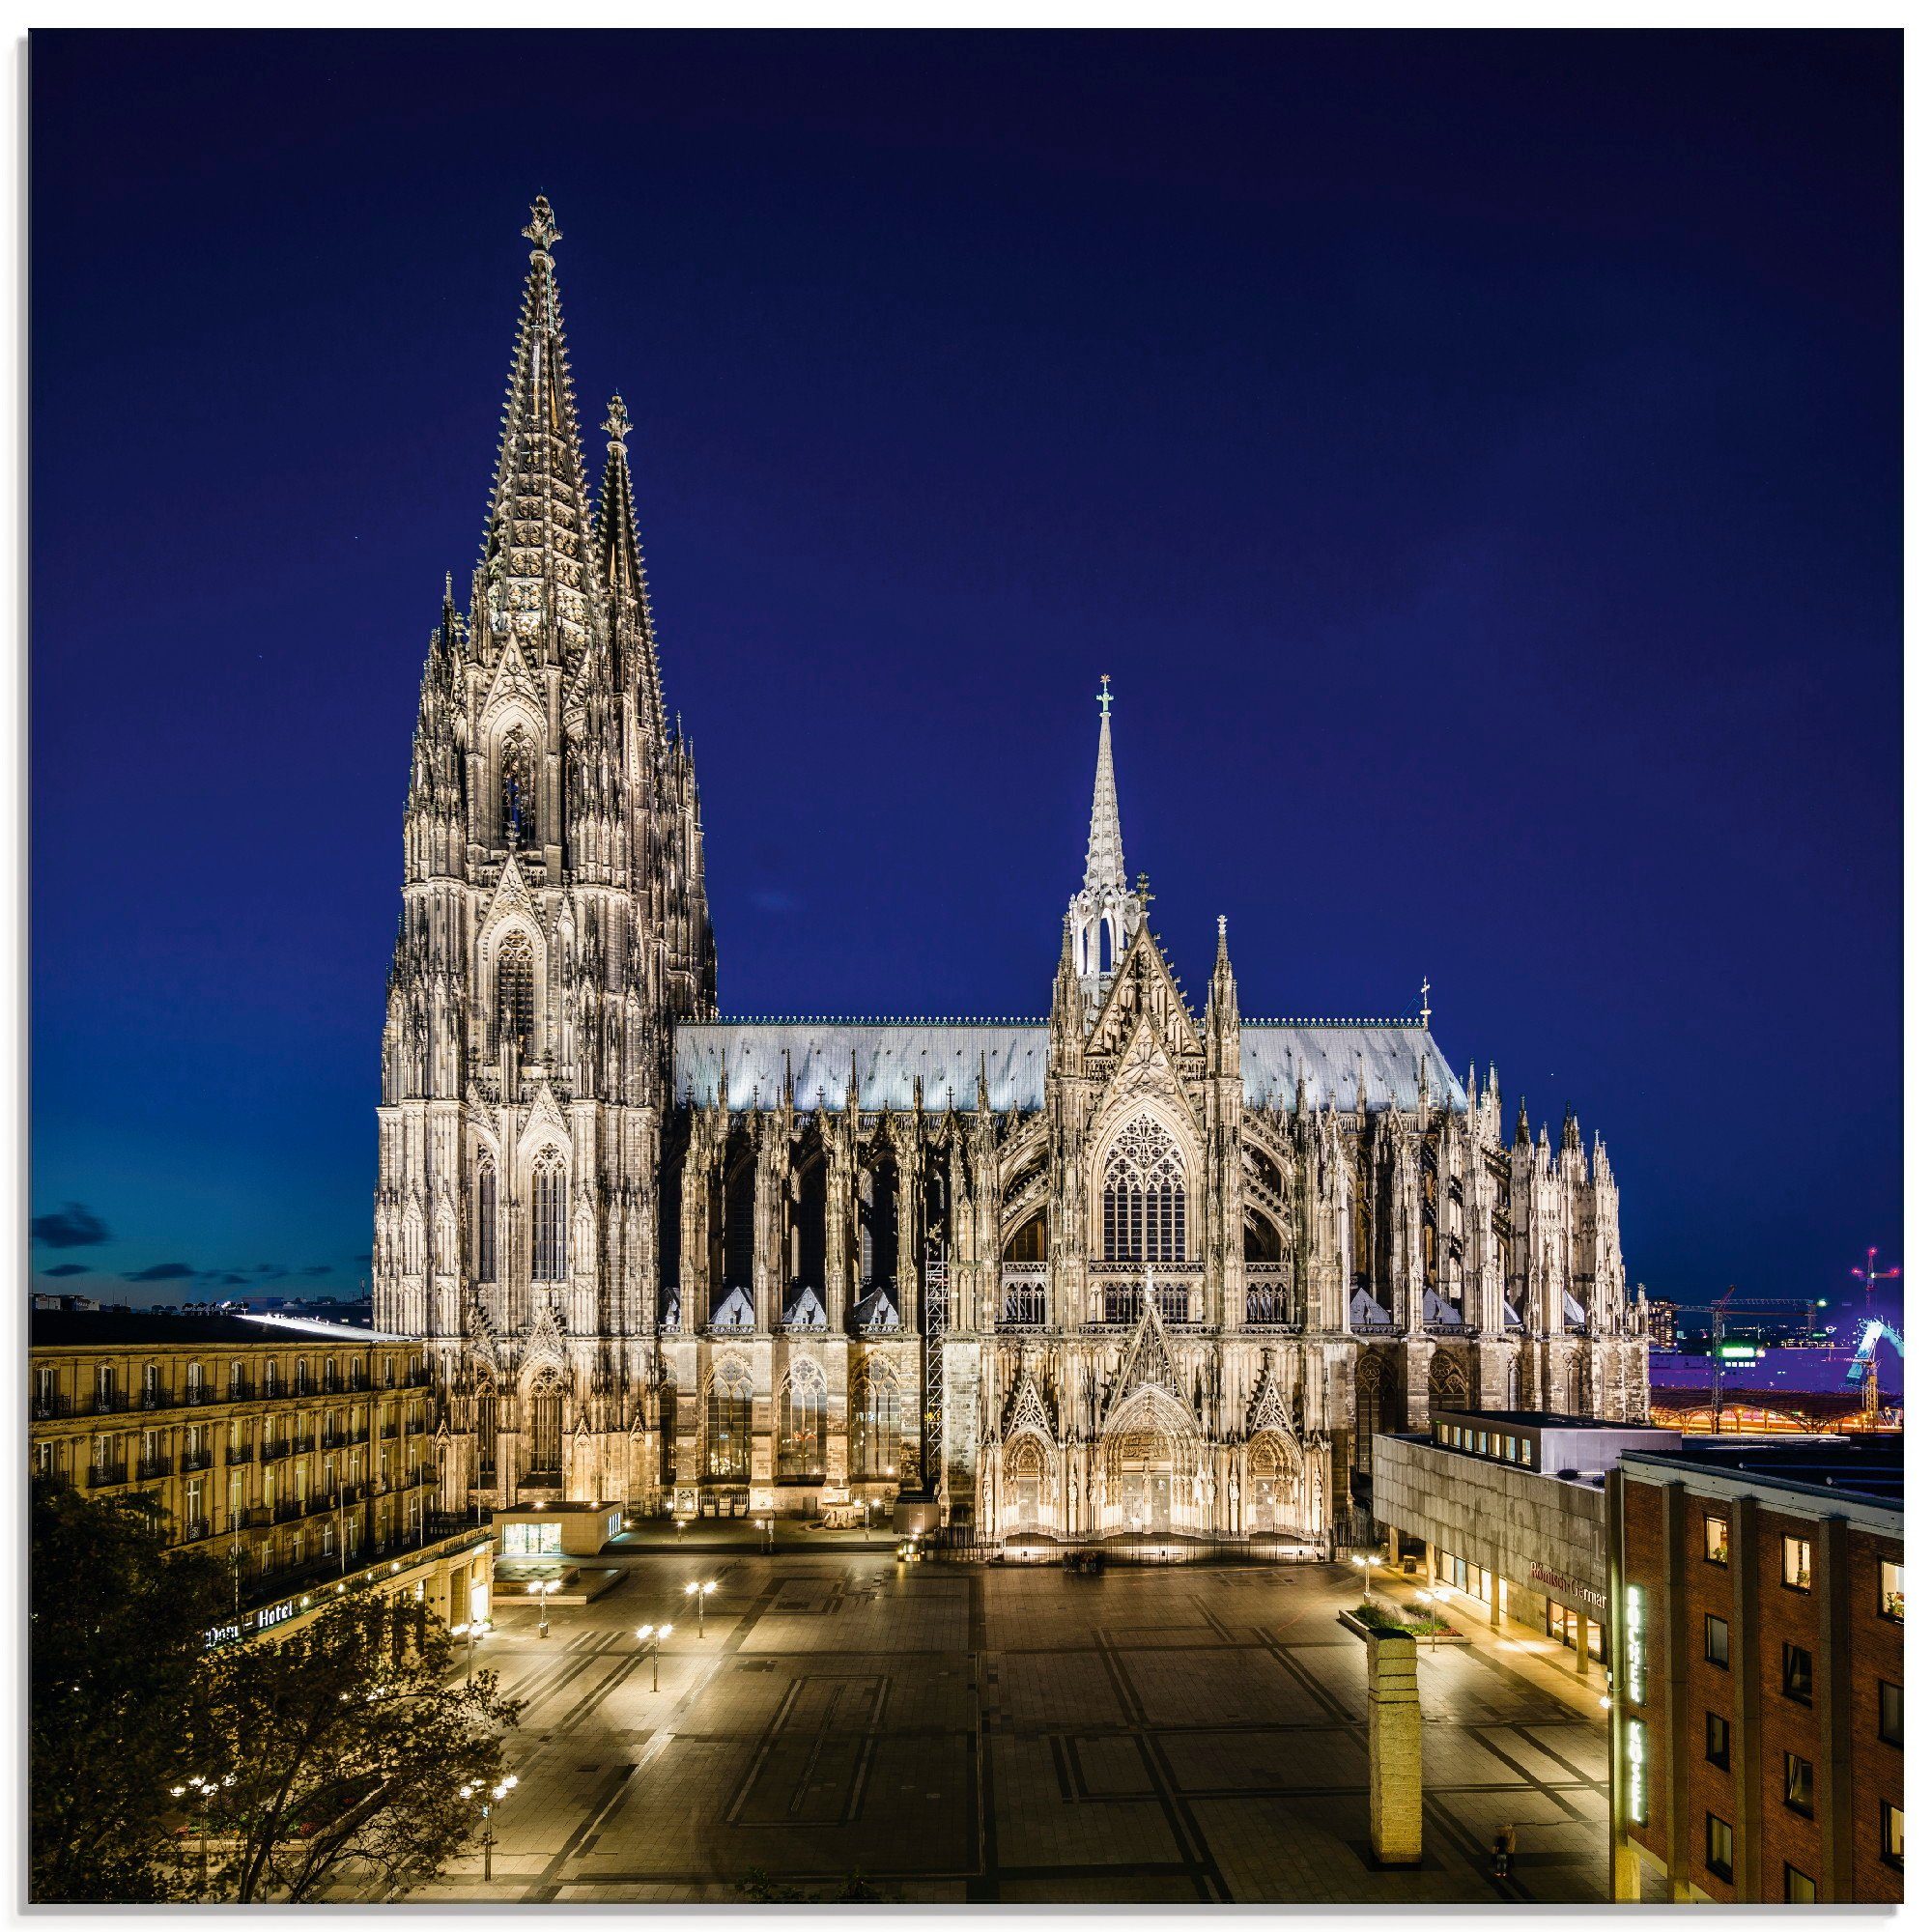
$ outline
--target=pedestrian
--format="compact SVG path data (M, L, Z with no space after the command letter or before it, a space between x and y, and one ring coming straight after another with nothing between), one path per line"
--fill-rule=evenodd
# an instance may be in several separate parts
M1505 1824L1496 1833L1493 1844L1493 1864L1494 1876L1500 1881L1510 1878L1515 1845L1515 1832L1513 1824Z

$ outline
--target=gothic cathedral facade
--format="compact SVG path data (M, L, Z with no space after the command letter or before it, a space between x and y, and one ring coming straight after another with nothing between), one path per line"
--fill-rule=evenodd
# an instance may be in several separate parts
M1085 874L1066 910L1044 1020L721 1018L693 749L667 714L627 460L625 406L613 399L595 507L583 462L554 268L555 221L539 198L483 552L461 611L449 588L427 652L405 815L403 902L384 1026L373 1275L377 1325L428 1339L439 1396L437 1453L445 1508L560 1499L619 1501L632 1513L802 1514L841 1520L910 1498L980 1540L1131 1535L1330 1542L1378 1429L1419 1426L1432 1403L1643 1418L1649 1407L1643 1310L1626 1296L1615 1182L1602 1144L1505 1127L1495 1073L1459 1080L1419 1018L1244 1020L1223 926L1204 1009L1194 1012L1149 923L1149 894L1125 872L1105 686Z

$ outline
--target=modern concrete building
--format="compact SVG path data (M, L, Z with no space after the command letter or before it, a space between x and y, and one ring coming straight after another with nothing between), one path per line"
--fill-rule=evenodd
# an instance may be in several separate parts
M1613 1650L1611 1852L1616 1897L1638 1898L1641 1861L1665 1875L1675 1900L1902 1903L1903 1895L1903 1441L1898 1435L1748 1442L1711 1438L1669 1451L1628 1451L1605 1486Z
M313 1320L113 1310L32 1310L30 1336L30 1470L39 1481L101 1496L145 1495L155 1503L174 1550L202 1547L231 1569L234 1617L210 1634L212 1643L291 1628L333 1597L358 1589L408 1590L451 1624L488 1614L491 1569L490 1527L436 1514L428 1440L429 1384L422 1343Z
M529 1507L493 1513L499 1554L512 1559L541 1556L575 1557L594 1556L620 1534L625 1523L622 1504L613 1501L592 1502L539 1502Z
M1374 1441L1374 1516L1387 1537L1390 1561L1401 1558L1403 1539L1422 1546L1422 1568L1436 1586L1455 1590L1487 1606L1492 1626L1510 1616L1573 1649L1580 1672L1587 1657L1602 1660L1608 1587L1604 1474L1628 1448L1672 1448L1681 1440L1673 1432L1534 1411L1432 1411L1427 1435L1378 1435Z

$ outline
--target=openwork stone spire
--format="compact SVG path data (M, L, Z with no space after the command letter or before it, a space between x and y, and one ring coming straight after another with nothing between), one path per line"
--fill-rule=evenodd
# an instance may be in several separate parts
M580 656L593 619L588 573L592 527L553 250L560 235L547 198L538 196L523 234L532 242L495 475L484 530L481 579L488 618L475 626L479 645L494 652L514 634L527 657L572 663Z
M668 733L654 629L640 548L627 445L632 423L622 396L613 396L604 425L609 440L597 512L596 544L602 577L610 594L612 630L618 644L618 677L637 692L639 710L654 753L664 750Z

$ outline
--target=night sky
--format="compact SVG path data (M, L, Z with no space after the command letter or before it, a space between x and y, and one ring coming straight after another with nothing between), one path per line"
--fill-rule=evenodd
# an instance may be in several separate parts
M1045 1013L1065 896L1079 884L1100 672L1110 672L1128 869L1151 875L1155 925L1198 1003L1221 912L1248 1015L1409 1012L1425 974L1448 1059L1489 1065L1555 1134L1567 1102L1612 1151L1630 1276L1668 1294L1836 1294L1869 1243L1895 1260L1902 1232L1900 41L1894 35L549 36L36 35L32 43L33 1195L36 1273L143 1299L299 1286L354 1293L369 1245L379 1050L414 695L445 569L465 584L476 554L536 190L556 204L564 311L594 471L606 397L625 393L668 694L696 740L725 1011Z

